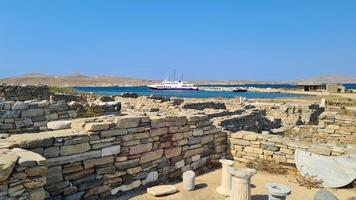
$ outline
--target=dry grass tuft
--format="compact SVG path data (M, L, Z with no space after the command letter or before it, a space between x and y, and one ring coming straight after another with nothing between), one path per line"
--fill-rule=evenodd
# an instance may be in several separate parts
M296 173L296 179L300 186L303 186L309 189L316 188L321 188L321 185L323 181L318 179L314 176L308 176L310 175L303 176L298 170Z

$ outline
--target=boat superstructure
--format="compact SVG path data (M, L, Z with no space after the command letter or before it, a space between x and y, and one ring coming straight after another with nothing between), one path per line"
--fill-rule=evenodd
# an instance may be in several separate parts
M194 86L194 85L187 82L188 81L183 81L183 74L182 76L182 80L180 81L176 81L175 78L175 69L174 71L174 79L175 80L171 81L167 79L158 84L151 84L146 86L150 88L150 89L159 90L198 90L198 87Z

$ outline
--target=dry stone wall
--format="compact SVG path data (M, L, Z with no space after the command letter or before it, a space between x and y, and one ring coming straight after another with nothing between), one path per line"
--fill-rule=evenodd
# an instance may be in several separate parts
M277 135L265 134L260 134L252 132L246 131L240 131L229 135L228 142L229 152L231 153L231 157L236 161L247 164L250 163L256 163L260 161L265 161L279 165L280 168L289 170L290 169L295 169L295 165L294 154L296 149L301 149L313 153L329 156L336 156L346 154L354 154L355 148L351 146L344 145L340 146L324 144L308 144L300 142L292 141Z
M12 100L23 101L35 99L42 100L46 99L48 100L51 94L49 91L48 86L42 85L30 86L32 85L23 85L25 86L19 85L14 85L0 84L0 97L2 97L6 100Z
M210 166L214 166L226 151L226 134L219 128L214 127L206 115L195 115L193 116L131 116L91 118L73 120L71 129L31 134L13 135L9 138L0 142L0 147L11 149L15 147L38 153L46 159L45 165L48 169L46 176L45 192L48 199L101 199L110 196L119 196L137 188L155 184L168 178L181 177L182 172L188 170L203 171ZM27 196L21 190L17 196ZM9 186L9 178L4 183Z
M311 143L321 143L344 144L356 144L356 118L352 116L344 116L339 114L335 112L324 112L320 117L319 124L314 126L308 125L297 126L292 129L292 133L289 137L294 140L306 142Z

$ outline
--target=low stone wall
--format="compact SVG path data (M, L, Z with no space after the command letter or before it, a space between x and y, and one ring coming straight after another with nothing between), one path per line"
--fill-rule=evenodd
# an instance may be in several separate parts
M206 109L226 109L225 103L221 102L214 102L210 101L212 102L187 102L182 105L182 108L185 109L203 110Z
M280 128L281 125L279 121L271 121L265 117L265 110L245 110L242 114L229 116L225 117L217 118L214 119L214 124L218 126L220 126L226 131L230 132L234 132L242 130L258 132L266 131L270 131L271 129Z
M339 114L335 112L324 112L320 117L319 124L314 126L307 125L299 126L294 127L290 136L289 137L294 140L307 142L310 143L321 143L344 144L356 144L356 118L352 116L344 116Z
M120 114L121 106L120 102L94 102L89 105L85 103L75 102L67 103L62 100L60 101L52 101L44 100L40 101L32 100L27 101L0 101L0 138L8 137L9 135L27 132L32 132L47 131L47 122L68 119L72 119L83 116L87 117L87 115L92 116L98 116L114 114Z
M0 102L0 133L4 133L13 134L27 132L36 132L40 131L47 130L47 122L56 120L76 118L77 114L75 110L70 109L66 103L62 102L54 102L50 103L48 100L44 100L40 101L31 100L29 101L10 101ZM4 137L8 134L5 134Z
M29 85L25 86L19 85L14 85L0 84L0 97L6 98L4 99L7 100L12 100L23 101L35 99L42 100L46 99L48 100L51 94L49 91L48 86L40 85L33 86Z
M45 158L36 153L22 149L16 148L11 150L5 149L0 149L0 199L26 199L35 200L44 199L45 195L44 185L46 184L46 176L48 168L45 165Z
M73 199L104 198L110 196L120 196L131 190L160 182L169 178L181 177L182 172L191 169L198 171L203 171L209 167L215 165L226 151L226 134L218 128L214 127L208 117L203 115L193 116L149 116L141 116L103 117L98 118L78 119L73 121L71 129L31 134L13 135L8 139L0 141L0 147L9 148L19 147L39 154L46 158L45 166L48 167L47 180L44 186L47 197ZM22 191L17 196L24 195ZM10 184L9 179L5 182ZM6 194L11 194L8 190Z
M355 148L351 146L336 146L324 144L307 144L299 142L289 140L281 137L277 135L265 134L260 134L252 132L246 131L240 131L229 135L228 141L230 149L231 157L236 161L247 164L248 163L255 163L259 161L266 161L277 164L283 169L295 169L295 162L294 157L295 149L305 150L312 153L329 156L335 156L339 155L355 153Z

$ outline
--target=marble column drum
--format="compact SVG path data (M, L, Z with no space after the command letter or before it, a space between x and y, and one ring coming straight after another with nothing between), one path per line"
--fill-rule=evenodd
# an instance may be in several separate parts
M267 183L265 186L269 193L268 200L285 200L287 196L291 193L291 188L286 185L275 183Z
M232 167L234 163L232 160L222 159L220 159L219 162L222 163L222 173L221 182L221 186L220 186L215 190L220 194L221 194L225 196L230 196L231 190L231 186L232 176L228 171L228 169Z
M251 169L247 168L238 170L233 168L228 169L228 170L230 174L231 172L232 177L231 192L231 196L225 199L228 200L251 200L251 192L250 181L252 176L258 172L254 169Z

